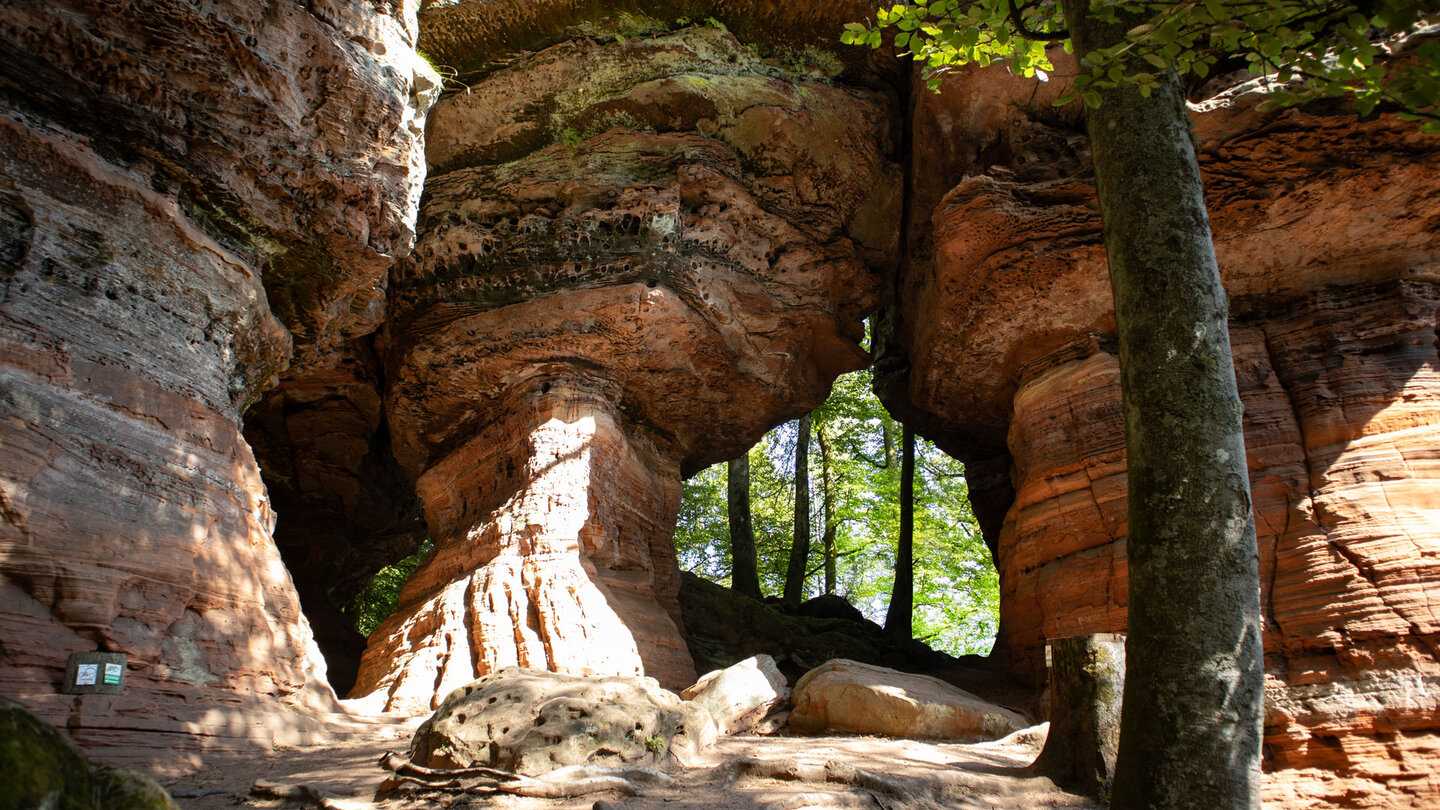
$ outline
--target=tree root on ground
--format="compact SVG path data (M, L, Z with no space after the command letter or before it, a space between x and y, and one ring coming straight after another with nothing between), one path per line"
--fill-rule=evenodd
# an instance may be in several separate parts
M317 807L323 810L342 810L339 806L334 803L322 792L312 787L305 785L281 785L260 780L256 780L250 791L250 795L262 798L293 800L299 801L310 807Z
M769 761L747 757L732 760L721 767L725 788L729 788L740 778L746 776L784 781L848 786L856 791L848 793L802 793L766 805L764 810L799 810L823 808L841 810L918 810L935 807L978 806L964 786L943 780L890 776L860 769L842 762Z
M555 770L539 777L532 777L497 769L479 766L453 769L434 769L414 764L402 756L392 752L382 755L379 766L393 773L391 788L403 784L414 784L430 790L471 793L503 793L536 798L570 798L614 790L629 796L639 795L641 784L668 785L675 781L669 775L653 769L637 766L608 767L588 765L575 765Z

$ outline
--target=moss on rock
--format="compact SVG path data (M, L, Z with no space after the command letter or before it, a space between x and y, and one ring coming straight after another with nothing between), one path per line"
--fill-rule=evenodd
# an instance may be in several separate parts
M66 735L41 720L19 703L0 697L0 773L6 774L5 785L0 791L0 810L30 810L35 807L50 810L176 810L176 806L164 789L148 777L120 768L92 765Z

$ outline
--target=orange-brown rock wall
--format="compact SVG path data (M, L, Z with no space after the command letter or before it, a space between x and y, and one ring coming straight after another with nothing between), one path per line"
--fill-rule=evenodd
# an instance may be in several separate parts
M1439 424L1435 218L1433 202L1440 143L1388 118L1360 124L1338 108L1259 114L1252 98L1200 113L1197 124L1218 257L1231 302L1231 338L1242 399L1262 574L1267 672L1266 801L1286 806L1429 806L1440 798L1435 772L1440 746L1436 597L1440 591L1440 483L1432 449ZM1114 327L1097 212L1072 114L1024 97L1001 104L1006 83L955 82L953 96L918 100L915 121L918 153L930 142L953 149L940 176L917 177L913 189L929 223L910 234L913 265L901 284L896 343L908 347L899 389L951 447L988 469L1008 462L1014 497L1001 520L989 504L1002 588L1000 654L1016 676L1041 681L1046 638L1124 629L1127 585L1125 457ZM989 481L982 492L994 502L1005 487Z
M291 360L322 366L337 344L378 324L388 266L409 243L418 188L420 93L431 79L413 54L414 21L344 6L219 2L202 9L183 3L62 2L9 4L0 23L0 688L60 725L98 756L162 769L184 767L195 748L266 747L307 732L309 715L335 707L310 630L270 534L274 517L251 450L240 434L241 413ZM125 694L73 697L59 693L67 654L99 649L128 655Z
M862 317L879 303L879 271L894 259L899 190L886 97L837 83L823 60L764 60L720 27L663 28L642 34L575 37L514 61L437 105L429 133L431 169L415 253L394 275L387 340L387 409L397 458L414 474L437 551L402 593L402 608L370 639L355 692L391 709L428 709L452 686L512 663L577 673L650 675L678 690L694 680L678 614L678 572L671 543L682 475L738 454L770 427L818 405L836 375L863 365Z

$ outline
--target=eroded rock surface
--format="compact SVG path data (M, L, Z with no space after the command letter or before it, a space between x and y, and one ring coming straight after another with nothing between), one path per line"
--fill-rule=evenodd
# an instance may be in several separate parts
M834 659L807 673L794 686L789 728L801 734L838 733L872 734L907 739L939 739L971 742L999 739L1031 725L1023 715L984 700L934 677L911 674L844 659Z
M377 326L393 255L409 246L421 171L419 144L425 93L434 76L413 54L414 20L351 5L220 2L202 9L179 3L97 3L76 1L9 6L0 18L0 409L0 688L74 730L77 741L105 760L141 761L152 767L184 767L186 747L265 746L305 730L304 713L334 707L308 623L269 534L274 517L238 420L263 387L292 362L318 368L346 340ZM73 697L57 694L67 653L98 649L128 654L126 695ZM148 745L172 750L162 761Z
M786 679L771 656L762 654L748 658L722 670L715 670L703 676L693 685L680 693L683 699L694 702L707 710L715 721L720 734L744 733L753 729L772 712L785 706L789 701L790 689Z
M836 84L818 67L762 60L722 29L694 27L639 37L567 41L521 58L438 104L430 134L432 164L415 256L396 270L388 335L388 410L397 458L414 474L437 551L404 589L401 609L371 637L355 692L392 709L427 710L449 689L508 664L583 674L646 674L677 690L695 679L680 627L678 572L671 543L682 475L739 454L771 426L817 406L836 375L863 365L861 318L880 301L876 270L894 259L898 188L884 97Z
M1290 805L1421 806L1440 796L1433 765L1440 750L1435 710L1440 671L1435 652L1440 622L1433 595L1440 583L1440 471L1432 451L1440 425L1437 384L1436 172L1440 141L1387 117L1359 124L1350 113L1318 108L1259 114L1252 97L1197 119L1218 259L1231 300L1231 338L1243 405L1267 620L1266 800ZM903 283L897 345L909 347L887 392L970 464L977 511L998 558L1002 584L1002 636L997 647L1016 675L1041 680L1045 638L1125 629L1125 459L1113 317L1093 191L1080 173L1086 157L1072 137L1075 119L1034 105L995 103L996 85L974 82L918 105L915 150L953 149L948 179L922 178L916 188L929 194L930 227L911 237L919 269Z
M504 668L449 693L434 714L417 729L410 751L411 762L433 768L491 767L535 777L569 765L592 764L600 766L690 764L716 738L715 726L706 710L663 689L650 677L585 678L520 668Z

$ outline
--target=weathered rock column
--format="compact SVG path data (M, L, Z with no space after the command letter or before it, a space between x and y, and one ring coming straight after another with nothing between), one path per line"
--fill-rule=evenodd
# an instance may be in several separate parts
M511 663L575 673L649 675L677 691L695 680L678 612L678 571L671 544L682 476L740 453L773 425L818 406L836 375L863 366L862 317L880 301L877 271L893 258L898 196L884 96L843 86L818 66L763 60L724 31L708 27L670 31L664 23L648 33L585 34L517 60L438 104L431 134L431 170L415 254L394 276L387 341L387 410L397 458L415 477L437 551L403 589L399 611L371 637L355 692L390 710L427 711L452 687Z
M520 395L513 417L490 425L433 466L417 481L438 545L452 553L435 555L406 585L403 608L373 635L386 656L368 656L356 692L363 695L385 688L389 708L427 709L433 697L499 668L515 665L581 675L650 675L668 684L693 680L693 669L679 629L678 584L671 546L654 540L653 523L673 521L679 504L679 472L674 458L627 436L610 394L597 381L571 378L542 380Z

